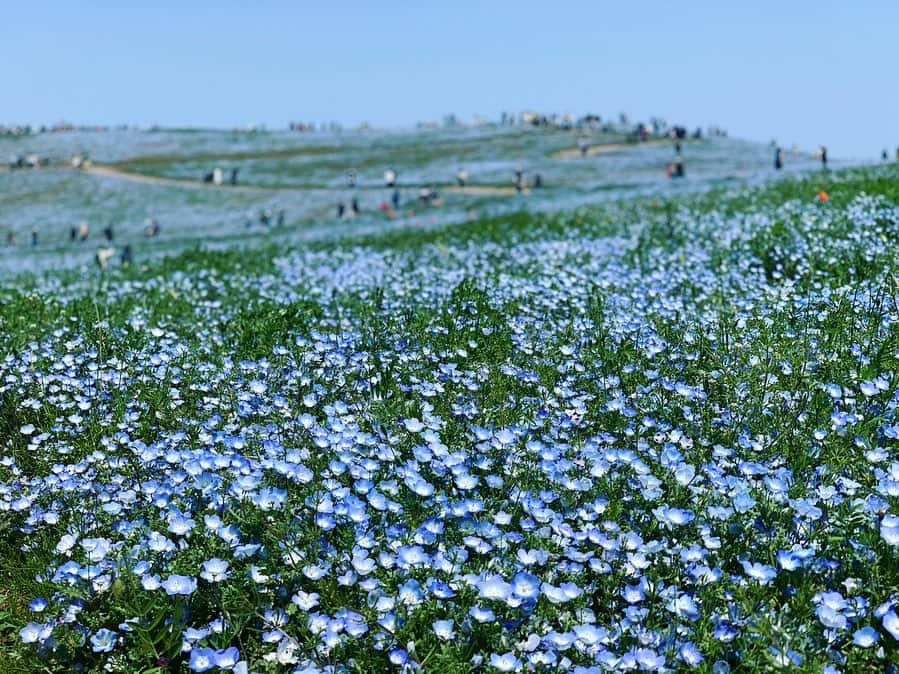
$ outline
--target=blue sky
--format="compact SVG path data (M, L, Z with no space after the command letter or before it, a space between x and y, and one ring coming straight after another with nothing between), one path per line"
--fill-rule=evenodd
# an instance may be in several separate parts
M525 109L610 115L623 111L638 119L654 113L689 126L719 124L736 136L810 148L826 142L833 157L872 157L888 146L892 155L899 143L899 3L895 0L840 2L793 0L658 2L448 0L444 2L176 2L161 0L152 3L74 2L4 2L0 38L6 61L0 87L0 123L69 121L81 123L235 126L258 122L281 128L290 120L368 122L377 126L405 126L453 112L463 118Z

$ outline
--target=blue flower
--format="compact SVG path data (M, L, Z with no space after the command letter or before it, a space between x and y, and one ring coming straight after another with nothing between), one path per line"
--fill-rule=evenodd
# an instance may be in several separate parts
M118 637L116 633L110 630L101 627L90 639L93 652L103 653L112 651L116 644Z
M190 595L197 589L197 582L195 578L191 576L185 576L176 574L172 574L164 581L160 584L169 596L182 595Z

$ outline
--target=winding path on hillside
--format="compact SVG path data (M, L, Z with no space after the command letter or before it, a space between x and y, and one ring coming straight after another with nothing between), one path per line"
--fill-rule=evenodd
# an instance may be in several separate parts
M89 163L77 169L87 174L150 185L181 187L193 189L221 189L248 193L322 190L343 191L348 188L329 185L283 185L277 186L255 185L231 185L227 183L217 185L194 179L159 176L126 169L114 164L103 164ZM436 186L439 191L447 193L475 196L515 196L518 192L512 184L506 185L470 184L462 186L449 183ZM589 157L626 150L669 143L669 139L653 139L639 143L611 143L591 145L586 152ZM548 156L552 159L567 159L580 157L582 153L579 147L551 151ZM384 190L382 186L359 186L354 188L361 191ZM431 185L404 185L405 189L414 189ZM1 166L0 171L10 173L9 167ZM528 193L531 189L525 188L523 192Z

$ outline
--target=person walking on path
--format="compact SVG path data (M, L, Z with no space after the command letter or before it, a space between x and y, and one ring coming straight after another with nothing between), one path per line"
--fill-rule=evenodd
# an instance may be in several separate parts
M774 166L776 170L781 170L783 166L783 150L778 146L775 153L775 159Z

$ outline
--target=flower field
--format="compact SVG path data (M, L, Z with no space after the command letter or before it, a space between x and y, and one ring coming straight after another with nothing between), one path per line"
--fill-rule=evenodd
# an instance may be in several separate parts
M456 225L284 246L189 252L102 274L49 273L0 283L0 646L9 672L424 672L789 671L830 672L885 671L899 656L899 167L893 164L665 200L617 201L550 214L518 212Z

